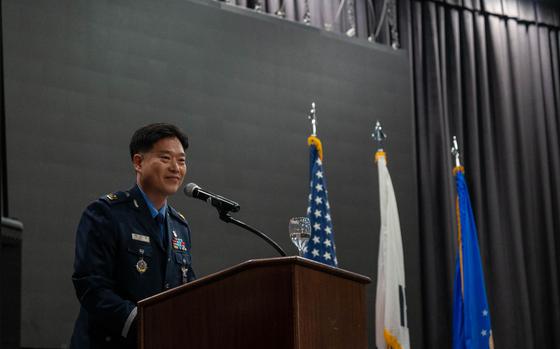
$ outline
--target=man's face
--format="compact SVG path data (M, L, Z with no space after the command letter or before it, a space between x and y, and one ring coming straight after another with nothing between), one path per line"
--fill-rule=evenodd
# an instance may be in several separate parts
M147 194L152 193L158 195L168 196L174 194L178 190L182 183L186 172L185 153L182 145L178 139L174 137L164 138L155 143L149 152L134 155L133 161L138 180L142 188Z

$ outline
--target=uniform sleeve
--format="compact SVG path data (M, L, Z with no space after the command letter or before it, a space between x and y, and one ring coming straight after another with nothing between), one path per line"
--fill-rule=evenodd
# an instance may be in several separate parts
M136 307L135 303L122 298L115 292L114 269L116 263L117 239L115 229L116 224L112 221L109 204L98 201L89 206L83 213L77 230L74 269L72 280L80 303L87 312L91 322L98 326L103 326L110 333L127 337L131 327L133 327L136 314Z
M193 269L191 264L191 266L188 272L188 281L190 282L196 280L196 274Z
M193 268L192 258L191 261L191 265L190 265L187 277L187 280L190 282L196 280L196 274ZM188 248L190 252L190 250L192 246L191 233L190 227L187 223L187 228L188 244L189 244Z

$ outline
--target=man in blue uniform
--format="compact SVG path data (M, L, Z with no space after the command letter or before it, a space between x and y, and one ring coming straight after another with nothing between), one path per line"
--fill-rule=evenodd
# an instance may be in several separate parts
M191 243L189 227L184 216L168 205L167 198L180 188L186 172L185 152L188 147L188 138L174 125L159 123L145 126L135 132L130 143L130 154L136 175L136 184L132 189L108 194L89 205L84 212L77 230L73 282L81 307L72 338L71 348L87 349L102 348L135 348L137 344L136 317L137 312L136 303L142 299L193 280L195 276L191 264Z

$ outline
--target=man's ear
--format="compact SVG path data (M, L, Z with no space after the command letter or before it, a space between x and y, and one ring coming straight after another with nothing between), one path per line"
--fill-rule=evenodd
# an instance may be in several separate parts
M136 172L141 172L142 168L143 157L141 154L137 153L136 155L135 153L132 159L133 165Z

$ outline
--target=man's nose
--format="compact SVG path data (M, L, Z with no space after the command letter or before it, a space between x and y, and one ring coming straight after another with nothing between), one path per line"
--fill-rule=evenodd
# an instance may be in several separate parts
M178 172L179 170L179 165L177 160L173 160L171 161L170 170L174 172Z

